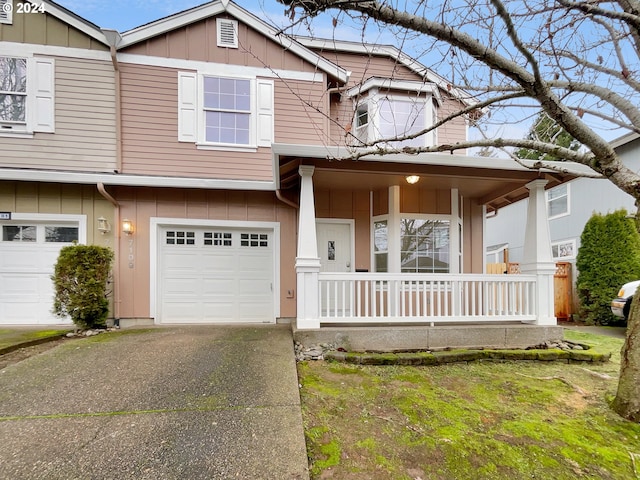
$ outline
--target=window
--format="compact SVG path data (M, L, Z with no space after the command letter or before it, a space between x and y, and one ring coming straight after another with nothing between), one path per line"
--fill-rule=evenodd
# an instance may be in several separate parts
M246 247L268 247L268 234L258 234L250 233L252 234L242 233L240 242L241 246Z
M25 58L25 57L0 56L0 135L23 134L37 132L54 132L54 66L53 59L37 57Z
M232 246L232 233L212 232L204 232L204 246Z
M551 244L552 251L552 255L555 260L562 260L575 258L576 247L576 243L575 238L571 240L567 240L560 242L555 242Z
M70 243L74 241L78 241L79 235L78 227L45 226L45 242L52 243L56 242L61 243Z
M450 230L451 224L450 220L440 220L406 217L402 217L400 221L400 266L401 272L412 273L448 273L450 269L451 244L450 239ZM390 252L388 248L389 240L388 220L376 220L373 225L374 233L374 263L376 272L389 272L388 261Z
M379 110L378 114L379 118L378 122L379 138L383 139L388 138L393 138L415 134L425 129L425 102L418 100L392 100L386 97L379 102L378 106ZM394 146L408 146L417 147L426 145L424 137L415 137L417 138L407 140L400 142L390 142Z
M166 231L166 245L195 245L195 231Z
M567 215L570 213L569 206L569 184L563 184L546 191L546 195L548 218L551 219Z
M2 240L6 242L36 242L37 238L37 227L32 225L6 225L2 227L3 232L2 235Z
M375 271L378 272L388 272L388 227L387 220L383 220L374 222L374 249Z
M205 142L241 145L250 145L251 94L250 81L246 80L212 77L204 77Z
M5 122L26 124L27 75L27 64L25 58L0 57L0 121Z
M438 107L440 100L438 89L435 85L428 82L407 81L373 77L363 83L348 90L345 95L354 98L355 112L353 120L353 131L356 142L369 143L417 134L436 122ZM435 131L431 131L412 139L400 141L390 141L389 145L396 148L401 147L417 147L434 145L436 137Z
M401 271L419 273L448 273L450 261L450 241L449 237L450 225L449 221L408 218L402 218L401 223Z
M274 85L272 80L252 78L234 78L188 72L178 72L178 141L195 143L200 148L248 151L254 151L259 147L270 147L274 140L273 129Z

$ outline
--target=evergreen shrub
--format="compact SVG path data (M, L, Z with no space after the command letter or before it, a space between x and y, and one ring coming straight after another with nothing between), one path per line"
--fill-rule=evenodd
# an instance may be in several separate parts
M69 316L77 327L84 329L104 327L108 316L109 306L107 289L109 281L113 252L109 248L92 245L73 245L64 247L60 251L52 278L55 290L53 313L60 317Z
M588 323L593 324L598 323L607 324L618 319L611 313L610 303L624 283L640 279L640 236L632 219L628 218L626 210L622 209L606 215L594 213L586 224L581 236L581 245L576 259L577 275L577 292L580 302L580 315Z

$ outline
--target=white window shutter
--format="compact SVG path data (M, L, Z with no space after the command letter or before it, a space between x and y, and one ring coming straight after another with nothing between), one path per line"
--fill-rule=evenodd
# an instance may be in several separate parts
M197 140L197 77L196 73L190 72L178 72L178 140L182 142L190 142L195 143Z
M55 68L53 59L36 57L28 58L27 78L31 86L28 90L32 98L30 105L32 110L30 117L32 121L31 125L33 132L40 132L53 133L55 129L55 104L54 97L55 83L54 76Z
M273 80L257 79L257 146L270 147L274 141L274 84Z
M13 0L0 0L0 24L12 24L13 4Z

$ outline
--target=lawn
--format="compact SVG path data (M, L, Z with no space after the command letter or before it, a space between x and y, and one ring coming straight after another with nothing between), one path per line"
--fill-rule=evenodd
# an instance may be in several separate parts
M623 420L610 410L608 403L615 394L622 340L601 336L568 331L565 338L613 353L611 361L604 364L573 364L550 362L481 362L423 367L397 366L367 366L322 362L302 362L298 366L308 453L312 479L438 479L447 480L470 479L631 479L640 478L640 426Z

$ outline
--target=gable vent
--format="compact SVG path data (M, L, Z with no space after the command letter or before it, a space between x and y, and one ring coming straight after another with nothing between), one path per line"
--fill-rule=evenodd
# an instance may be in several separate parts
M238 48L238 41L237 37L238 27L238 22L234 20L226 19L217 19L217 45L220 47L234 48Z
M12 24L13 4L13 0L0 0L0 24Z

